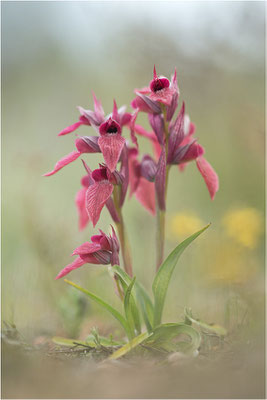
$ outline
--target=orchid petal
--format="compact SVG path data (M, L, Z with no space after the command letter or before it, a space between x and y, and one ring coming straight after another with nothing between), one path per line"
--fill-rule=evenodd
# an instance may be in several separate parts
M101 181L97 182L89 187L86 194L86 208L91 221L92 221L94 228L98 221L101 213L102 209L107 201L110 197L113 191L113 185L107 181Z
M163 143L164 131L164 120L162 114L148 114L148 118L151 126L156 135L159 142L161 144Z
M171 163L174 164L178 164L184 161L190 161L194 159L200 155L202 155L200 150L198 149L198 145L195 146L196 139L189 143L184 145L179 146L173 155ZM193 148L190 150L191 146ZM168 162L169 164L169 159Z
M150 84L150 88L153 93L159 92L162 90L169 88L170 84L169 80L165 77L155 77L154 75L154 77Z
M103 122L102 119L100 121L99 119L95 112L91 110L87 110L80 106L77 107L81 115L87 120L88 124L92 126L95 129Z
M167 106L167 111L166 118L168 122L171 121L172 118L177 108L178 104L178 100L179 96L178 93L174 93L172 99L170 106Z
M60 271L60 272L56 277L55 279L59 279L71 272L71 271L80 267L86 263L86 262L79 257L77 259L70 264L68 265Z
M102 249L99 243L94 243L86 242L84 243L78 247L73 251L72 256L75 255L80 255L90 254Z
M116 223L120 222L120 219L117 212L113 201L111 197L106 201L106 204L105 204L114 222Z
M84 136L79 139L81 139L86 143L91 150L89 151L92 153L98 152L100 153L101 151L99 147L98 142L99 136ZM87 152L89 152L88 150Z
M105 117L104 111L100 100L97 99L94 93L94 92L91 93L93 94L94 108L96 117L100 125L104 121L104 117Z
M171 106L173 96L175 95L176 91L174 88L168 87L164 87L164 88L155 92L152 92L150 96L150 100L154 102L159 102L166 105L167 106Z
M130 194L130 198L132 195L136 190L138 186L140 175L141 177L141 171L140 164L137 159L138 151L135 149L137 148L133 148L129 150L129 176Z
M216 173L212 167L204 157L198 157L196 161L197 167L202 175L208 189L210 196L212 200L214 199L215 195L219 188L219 182L218 177Z
M141 112L142 111L143 111L155 113L161 113L161 109L157 102L158 100L159 95L156 95L156 93L152 93L151 96L149 97L139 92L136 92L137 96L143 101L139 102L136 97L136 103ZM156 99L155 101L155 98L152 98L152 95L155 95ZM167 87L166 91L168 89Z
M138 145L137 138L135 134L135 123L137 118L138 112L139 110L137 109L132 116L130 122L130 129L131 139L133 143L133 145L134 143L136 147L138 150Z
M133 108L138 110L138 112L144 112L149 113L154 111L147 105L147 104L140 96L141 93L139 93L139 96L137 93L137 97L132 100L131 105Z
M81 182L83 186L87 186L87 187L93 184L94 184L94 180L92 176L92 172L91 170L85 161L82 158L82 162L84 167L88 174L88 176L87 174L88 180L83 183L84 182Z
M147 138L153 141L157 141L157 137L155 133L153 132L149 132L142 127L141 125L135 124L134 126L135 132L139 135Z
M114 135L117 134L121 134L121 127L119 123L110 117L107 120L101 124L99 128L99 132L101 136L105 136L106 134L110 134Z
M173 160L174 155L184 138L184 120L185 106L184 101L181 108L181 109L175 121L170 127L169 148L168 158L168 162L171 163Z
M145 94L149 94L151 91L149 86L147 86L139 89L135 89L134 92L134 93L138 94L137 93Z
M54 170L43 175L46 176L50 176L54 174L64 167L65 166L76 160L81 154L80 152L74 151L69 154L65 156L57 162L54 168Z
M91 254L82 255L81 258L85 260L87 263L100 264L106 265L111 263L111 253L108 251L104 250L100 250L96 252L90 255Z
M114 120L118 123L120 123L120 117L118 111L117 105L115 100L114 98L113 105L112 119Z
M99 138L98 143L101 150L106 163L111 172L113 172L116 168L116 166L120 157L121 152L125 143L125 139L119 134L115 134L117 135L104 135Z
M177 71L175 67L174 75L171 78L171 86L175 88L176 89L178 96L179 94L179 90L177 82Z
M154 183L147 181L144 177L140 177L138 185L136 191L135 190L135 195L138 201L153 215L155 215L156 210L155 203L155 187Z
M85 207L86 194L88 186L86 187L84 187L77 192L75 199L75 203L78 211L79 219L79 230L83 230L85 228L89 221L89 217Z
M153 74L153 79L157 79L157 74L155 65L154 63Z
M126 112L121 115L120 124L122 126L128 125L130 123L132 116L132 114L127 112ZM120 114L120 109L119 112Z
M100 168L93 171L92 174L92 179L96 182L105 181L103 180L108 180L107 171L108 170L104 167L103 169L100 164Z
M151 156L147 155L145 155L142 160L141 163L140 169L141 173L141 175L149 181L152 182L154 181L157 170L157 165L156 163Z
M97 136L97 140L93 139L92 138L92 141L90 137L78 137L75 141L75 145L77 149L80 153L93 153L100 152L100 149L96 142L98 141L98 137Z
M186 162L194 160L199 157L201 157L204 153L204 148L200 145L194 141L193 141L191 145L189 145L189 147L187 151L184 155L179 161L182 162Z
M80 127L83 123L84 122L79 121L67 127L61 131L58 135L58 136L62 136L70 133L74 131Z
M152 143L154 152L154 156L156 160L158 160L160 156L162 149L162 148L158 141L153 141Z

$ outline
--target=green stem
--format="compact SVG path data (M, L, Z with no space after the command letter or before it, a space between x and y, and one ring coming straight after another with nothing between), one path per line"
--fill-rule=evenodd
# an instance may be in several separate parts
M164 258L165 231L165 219L166 211L160 209L158 204L156 205L157 211L157 221L156 244L157 259L156 264L156 270L157 272L162 263ZM163 111L164 123L165 143L166 165L166 169L165 192L165 205L166 203L167 195L168 181L169 177L170 165L167 165L168 151L168 144L169 136L168 123L166 119L166 110L165 105L162 110Z
M116 223L117 228L120 241L123 260L125 272L130 276L132 277L133 276L131 255L130 248L130 247L126 231L122 213L121 208L119 202L120 187L116 186L114 188L113 195L114 203L117 213L119 217L119 222Z
M156 236L157 256L157 266L156 270L158 270L161 265L163 261L164 256L164 252L165 232L165 211L159 209L158 205L157 208L157 229Z

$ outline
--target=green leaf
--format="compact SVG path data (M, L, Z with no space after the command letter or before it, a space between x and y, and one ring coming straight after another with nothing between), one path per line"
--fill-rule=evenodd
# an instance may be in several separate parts
M143 318L148 332L152 332L152 325L153 321L154 309L151 299L142 285L138 283L136 283L136 296L139 304L141 308Z
M184 312L186 320L188 320L198 326L205 330L212 332L220 336L224 336L227 335L227 330L223 327L219 325L215 324L211 325L204 322L198 319L193 318L191 309L185 308Z
M128 324L124 317L115 309L96 295L83 288L72 282L67 280L68 279L64 279L65 282L70 285L82 292L86 294L86 295L97 303L110 313L118 320L125 331L128 337L131 338L131 332L129 328Z
M132 291L136 278L134 277L131 282L126 291L124 299L124 303L125 315L130 329L132 334L132 339L135 335L135 329L140 335L141 331L141 327L138 309L137 308L134 299L132 295Z
M153 309L153 305L151 300L148 294L142 285L137 280L134 286L133 292L132 292L135 299L139 304L141 308L143 318L148 331L150 332L152 331L153 315L154 310ZM131 280L131 279L128 274L124 271L118 266L114 266L113 265L112 270L114 270L119 278L128 286L130 284Z
M201 336L199 332L195 329L189 325L182 323L167 323L156 327L151 336L147 339L145 343L150 346L158 348L163 349L170 352L173 351L179 351L187 353L194 353L199 348L201 341ZM175 339L180 335L184 335L189 336L191 342L185 341L179 341L173 342L173 339Z
M131 312L130 311L132 318L130 318L130 322L133 318L134 324L134 326L138 334L141 333L141 326L139 313L138 309L136 305L134 290L131 290L129 296L129 301ZM120 281L122 285L125 295L126 296L127 291L132 281L130 277L127 273L122 270L121 270L119 266L113 266L112 269L113 273L115 269L115 271L116 275ZM129 314L128 312L128 316L129 318ZM125 305L125 300L124 303Z
M152 287L154 295L155 300L154 309L154 318L153 327L160 325L162 316L163 309L167 291L171 277L180 256L189 244L193 241L210 226L210 224L205 227L199 231L195 233L178 245L167 258L163 263L159 269L154 279Z
M119 358L130 352L133 349L143 342L148 338L150 334L148 332L144 332L130 341L112 354L109 358L110 360L114 360Z

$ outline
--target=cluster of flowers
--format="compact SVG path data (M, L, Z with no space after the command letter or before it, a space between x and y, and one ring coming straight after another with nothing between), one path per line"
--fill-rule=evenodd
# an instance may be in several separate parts
M178 165L180 170L184 170L187 163L191 161L196 161L196 165L204 179L212 200L218 188L218 176L203 156L204 150L194 137L195 127L185 112L184 102L176 118L173 117L178 106L179 94L176 71L170 81L165 77L158 76L154 67L154 76L148 87L135 90L135 97L131 104L134 109L132 113L126 112L126 107L118 108L115 100L112 114L105 116L101 103L93 93L94 105L94 111L79 107L80 116L79 121L61 131L58 136L66 135L74 131L82 125L91 126L97 132L97 136L87 136L77 137L75 141L76 150L67 155L57 162L53 170L44 176L50 176L77 159L84 153L102 153L104 161L98 168L92 171L82 159L87 174L81 180L82 187L77 194L75 200L79 215L79 227L83 230L90 220L95 228L102 210L105 205L118 229L122 252L125 252L122 224L122 215L121 211L129 186L130 196L135 195L137 199L148 211L154 215L157 209L165 212L166 190L169 169L173 165ZM72 255L79 255L76 260L61 271L57 277L58 279L86 263L119 265L119 242L112 226L112 235L108 236L102 232L76 249ZM139 161L139 148L136 134L148 139L152 143L154 156L145 155ZM135 122L139 112L146 112L152 130L148 131ZM122 130L125 126L130 131L131 143L122 136Z

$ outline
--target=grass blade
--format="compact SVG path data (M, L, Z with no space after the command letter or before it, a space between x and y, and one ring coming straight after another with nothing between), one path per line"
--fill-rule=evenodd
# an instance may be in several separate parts
M139 335L141 332L141 327L139 313L137 308L132 294L132 290L136 280L135 276L131 282L126 291L124 301L125 316L132 333L132 337L136 336L135 335L135 331L137 331Z
M125 355L131 351L133 349L146 340L150 335L148 332L145 332L136 337L128 343L113 353L109 358L111 360L115 360Z
M132 338L135 336L135 325L134 318L132 312L132 308L130 302L131 297L131 292L136 279L134 276L129 286L127 288L124 299L124 307L126 319L128 323L130 330L131 330Z
M152 287L154 295L155 300L154 309L154 316L153 327L160 325L162 316L163 309L167 291L171 277L180 256L190 243L193 241L210 226L210 224L205 227L199 231L195 233L178 245L167 258L163 263L159 269L154 279Z
M115 309L103 300L94 294L85 289L70 281L66 279L64 279L65 282L70 285L87 295L89 298L93 300L101 306L107 311L115 317L119 322L125 331L129 339L131 338L131 333L127 322L125 318Z
M142 285L137 281L136 280L134 287L133 292L132 292L135 299L139 304L141 308L142 314L147 329L150 333L152 331L153 317L153 315L154 311L152 302L148 294ZM115 271L119 278L123 280L127 286L131 283L131 279L128 274L124 271L118 266L114 266L111 268Z

